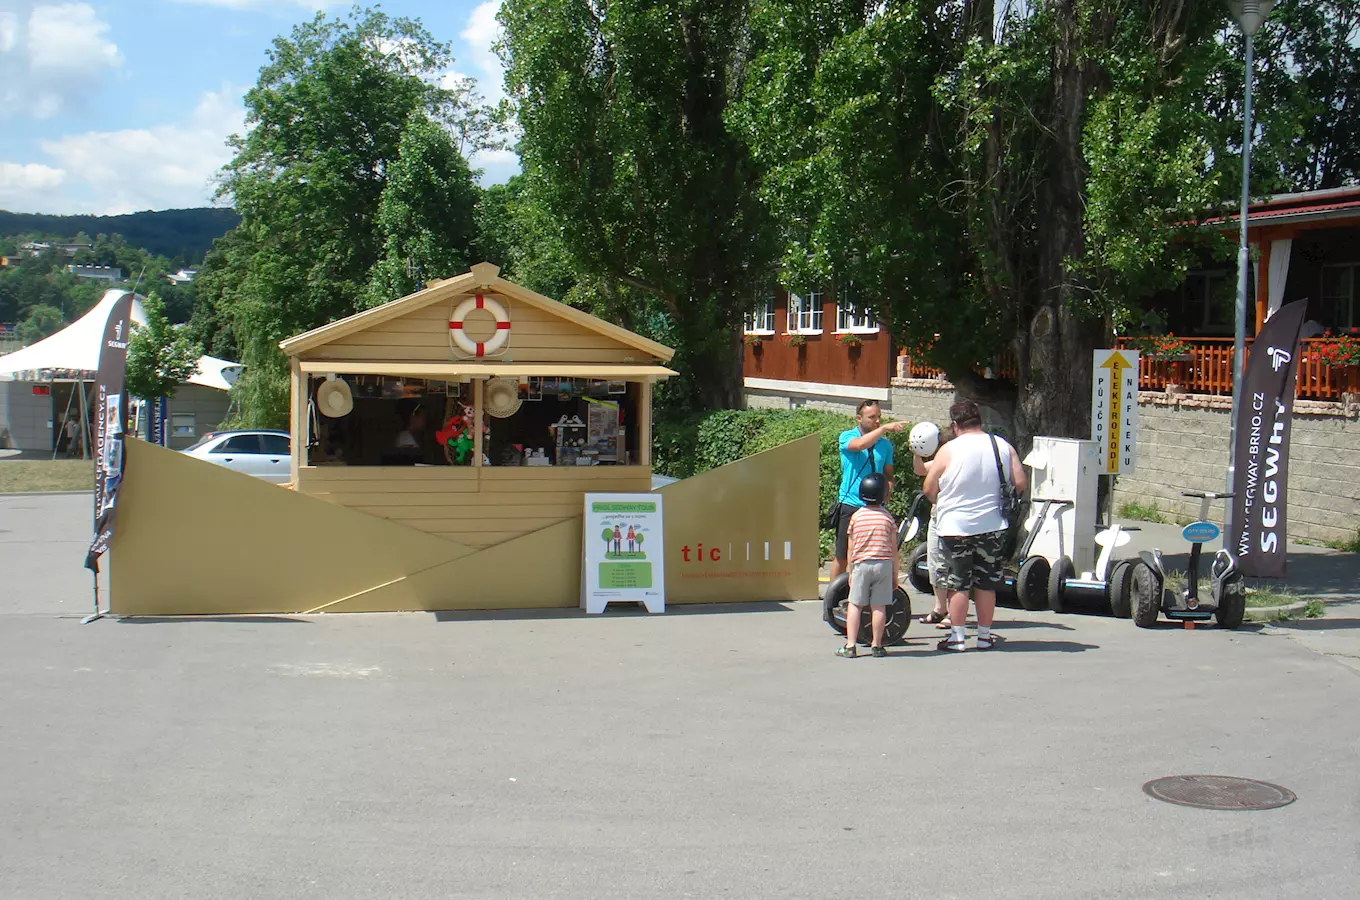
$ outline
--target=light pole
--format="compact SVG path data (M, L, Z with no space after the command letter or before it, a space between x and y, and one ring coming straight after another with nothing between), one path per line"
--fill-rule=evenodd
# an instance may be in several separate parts
M1238 281L1236 301L1233 367L1233 387L1229 442L1229 463L1227 473L1227 493L1234 491L1237 448L1237 428L1245 359L1245 339L1248 297L1250 256L1248 240L1248 221L1252 120L1253 40L1276 0L1228 0L1231 11L1245 38L1245 90L1242 156L1242 183L1240 209L1240 238L1238 256ZM1225 501L1224 547L1231 552L1235 539L1232 501Z

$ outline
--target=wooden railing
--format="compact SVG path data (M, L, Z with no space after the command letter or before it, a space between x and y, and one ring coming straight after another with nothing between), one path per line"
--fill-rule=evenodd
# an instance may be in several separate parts
M1139 388L1143 390L1162 391L1171 383L1188 393L1231 396L1234 347L1231 338L1183 338L1190 350L1184 357L1172 360L1160 360L1144 355L1140 358ZM1316 349L1323 339L1306 339L1301 342L1295 397L1312 400L1340 400L1343 393L1360 393L1360 373L1355 366L1337 367L1328 365ZM942 377L941 370L909 358L898 370L907 377L929 379ZM1015 373L1014 359L1009 356L1000 359L995 377L1013 377ZM1126 347L1131 343L1126 339L1119 339L1115 346ZM1248 339L1246 346L1249 359L1252 341Z
M1145 390L1164 390L1168 384L1176 384L1189 393L1231 396L1232 390L1233 357L1234 353L1233 340L1228 338L1182 338L1191 350L1184 357L1172 360L1160 360L1144 355L1140 358L1139 388ZM1306 338L1301 344L1295 397L1313 400L1340 400L1342 393L1358 391L1356 367L1336 367L1328 365L1316 350L1319 340ZM1129 346L1129 341L1122 339L1115 343L1120 347ZM1246 342L1247 357L1250 357L1252 340Z
M899 363L898 372L900 377L927 379L936 379L944 376L943 370L928 365L918 359L903 353L899 355ZM1016 373L1016 364L1013 356L1008 352L998 358L992 368L993 378L1014 378ZM974 368L979 372L984 372L989 367L984 363L980 363ZM906 360L905 364L900 363L904 356Z

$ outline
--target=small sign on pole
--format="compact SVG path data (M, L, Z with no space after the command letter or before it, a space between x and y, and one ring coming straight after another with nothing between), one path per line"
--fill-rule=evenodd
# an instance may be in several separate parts
M1135 351L1108 349L1094 350L1092 401L1092 438L1100 448L1100 473L1114 475L1133 471L1135 466L1138 405L1139 354Z

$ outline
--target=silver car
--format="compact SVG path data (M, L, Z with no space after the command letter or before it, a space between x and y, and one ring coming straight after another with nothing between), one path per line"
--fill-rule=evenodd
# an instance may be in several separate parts
M290 477L290 436L288 432L273 430L210 431L193 445L181 452L211 463L278 484L287 483Z

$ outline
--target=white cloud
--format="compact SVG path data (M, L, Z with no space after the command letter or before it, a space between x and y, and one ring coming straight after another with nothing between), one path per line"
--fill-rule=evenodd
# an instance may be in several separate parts
M21 210L41 208L50 200L53 192L64 181L65 173L61 170L34 163L24 164L0 162L0 209Z
M315 11L321 11L335 4L334 0L173 0L186 5L210 6L228 9L243 10L260 9L282 5L289 6L296 6Z
M483 170L479 180L483 187L506 182L511 177L521 171L521 164L518 156L512 149L486 151L472 154L469 158L469 165L476 169Z
M65 170L67 189L44 205L43 212L118 214L140 210L192 207L209 204L213 191L212 179L232 155L225 142L228 136L245 130L241 88L224 86L221 91L205 93L186 122L110 132L87 132L42 142L42 149Z
M102 74L121 65L123 58L117 46L105 37L110 27L88 3L43 4L18 0L0 0L0 118L20 110L39 118L52 116L90 93Z
M489 103L495 103L504 97L504 78L502 63L492 49L493 44L500 38L501 28L496 18L501 5L500 0L487 0L473 9L464 28L459 35L468 50L462 58L475 69L479 91Z

